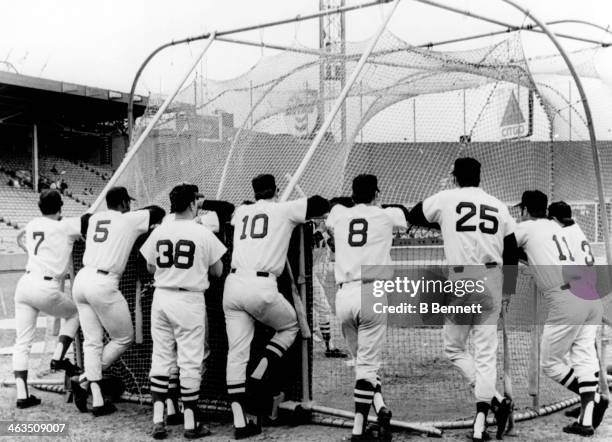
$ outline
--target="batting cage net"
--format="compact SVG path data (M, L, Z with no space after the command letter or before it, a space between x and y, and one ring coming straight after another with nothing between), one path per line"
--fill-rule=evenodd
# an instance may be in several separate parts
M138 121L130 152L110 184L126 186L141 208L152 203L169 209L168 193L178 182L196 183L207 199L220 199L236 204L252 199L251 178L262 173L273 173L285 199L318 193L328 198L348 194L353 176L368 172L378 176L382 202L409 206L440 190L451 187L450 171L455 158L471 155L482 163L481 187L512 207L525 190L540 189L553 201L563 199L573 207L576 220L593 243L599 263L605 263L601 214L605 209L596 200L598 188L585 115L578 94L560 57L525 58L521 33L509 33L502 39L477 49L445 52L413 46L386 30L384 22L375 37L366 41L329 44L324 51L295 45L262 57L247 73L228 80L214 81L191 73L185 86L165 102L152 100L145 115ZM382 379L387 400L396 418L409 421L450 421L471 416L473 400L471 389L444 357L441 326L422 327L389 326L383 357ZM516 295L510 305L509 344L517 409L567 403L574 396L539 374L539 327L534 319L539 307L535 286L527 271L521 270ZM308 342L309 379L304 379L299 356L288 359L287 374L294 400L309 400L334 409L351 410L354 374L350 359L327 358L324 342ZM151 347L149 328L150 280L138 272L132 259L122 281L122 290L132 308L140 286L144 337L114 365L131 393L146 398ZM310 317L317 303L317 320L310 322L316 336L327 317L331 322L332 341L339 349L346 349L334 313L333 253L320 251L304 274ZM221 285L214 285L207 294L210 355L202 385L202 398L223 402L226 340L220 307ZM436 231L410 228L396 237L391 255L398 265L444 264L442 243ZM611 49L593 48L570 54L596 103L602 82L595 66L596 56ZM260 52L263 41L257 48L219 37L204 57L218 56L217 62L237 47ZM603 170L612 170L611 141L598 141ZM604 192L612 190L612 175L604 174ZM309 239L301 253L308 257L313 244ZM499 345L498 373L502 376L502 349ZM231 236L222 229L221 237L228 246ZM307 382L312 398L307 397L301 382ZM294 175L297 186L287 188ZM105 208L102 199L96 209ZM390 4L384 14L393 12Z

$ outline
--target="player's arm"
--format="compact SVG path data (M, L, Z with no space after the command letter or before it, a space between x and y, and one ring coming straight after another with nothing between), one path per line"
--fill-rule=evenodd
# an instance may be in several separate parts
M436 229L440 231L440 224L437 222L430 222L427 217L424 211L424 203L425 202L421 201L414 206L408 213L407 219L408 223L412 226L417 226Z
M222 276L223 268L223 264L221 260L219 260L209 267L209 274L214 277L218 278Z
M229 222L235 209L234 205L228 202L219 200L203 200L199 208L203 210L210 211L216 213L219 223L222 224Z
M503 295L510 295L515 293L518 273L518 265L520 253L520 249L518 247L516 238L514 232L504 237L504 246L502 255L503 265L503 286L502 291Z
M209 275L217 278L222 276L223 270L223 264L221 259L228 249L223 244L213 233L206 229L203 233L203 240L208 252L207 254L208 258Z
M330 204L329 200L318 195L314 195L314 196L307 198L306 215L306 219L318 218L322 217L330 211Z
M404 231L408 228L407 224L409 213L405 206L397 204L386 204L381 206L388 215L392 223L394 230Z
M92 215L92 214L87 212L80 217L81 225L80 232L81 230L81 236L86 239L88 229L89 221Z
M140 254L146 262L146 268L149 273L154 274L156 270L155 262L156 256L156 250L155 246L156 242L155 234L156 230L154 230L149 236L139 250Z
M18 234L16 238L17 245L25 252L27 253L27 249L25 241L25 236L26 232L25 229L21 229Z
M155 226L161 223L166 214L165 210L161 207L154 205L150 205L152 206L147 206L135 212L144 211L148 211L149 213L148 227L147 230L154 226Z

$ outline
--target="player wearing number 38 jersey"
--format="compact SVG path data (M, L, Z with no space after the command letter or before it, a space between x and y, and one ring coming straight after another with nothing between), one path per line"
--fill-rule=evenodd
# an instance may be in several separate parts
M208 274L218 277L222 272L221 258L227 249L208 228L193 221L197 211L197 199L202 196L195 185L183 184L174 187L170 194L172 219L165 221L153 231L140 250L154 276L155 289L151 312L151 333L153 341L153 349L150 376L154 410L153 420L154 424L153 437L157 439L167 436L164 421L164 405L167 399L171 370L177 365L179 369L181 394L184 410L185 437L194 438L209 434L209 430L198 421L197 402L199 396L202 364L204 357L206 323L204 292L209 286Z
M379 193L377 176L364 174L354 178L352 186L354 206L349 208L339 204L333 207L326 221L326 226L334 238L335 250L335 278L340 287L336 296L336 313L342 324L343 335L355 360L355 376L356 380L354 390L355 417L351 440L370 440L365 431L370 405L374 405L381 431L381 439L390 436L389 428L391 413L384 404L378 372L380 365L380 357L386 334L386 315L378 313L362 304L362 293L372 293L372 280L393 276L380 274L391 268L377 267L391 264L390 252L393 238L393 228L406 228L406 216L400 208L381 208L376 204Z
M124 187L113 187L106 193L106 202L109 210L96 213L89 218L86 237L86 246L83 258L83 267L76 276L73 291L78 310L84 338L84 372L80 379L73 379L73 389L76 407L81 411L86 411L87 387L91 389L94 415L103 415L115 411L114 405L104 400L99 383L102 379L102 370L107 368L118 359L133 341L134 331L127 302L119 290L119 281L124 270L131 250L138 236L146 232L150 225L158 224L165 214L162 208L153 207L147 210L130 211L131 198ZM105 329L111 340L103 346L103 333Z
M329 209L329 202L320 195L288 202L276 202L277 189L274 176L267 174L255 177L252 182L256 203L239 206L235 211L231 223L234 227L233 248L231 271L225 282L223 303L229 347L226 372L228 393L234 418L235 437L239 439L260 432L259 419L255 422L247 422L245 411L261 417L261 410L253 408L246 410L247 400L246 374L251 342L254 335L255 319L277 331L267 345L263 356L250 376L249 396L256 391L261 394L278 366L279 361L295 340L298 330L295 310L279 291L276 280L285 267L291 234L294 228L308 218L324 215ZM254 406L257 401L250 401Z

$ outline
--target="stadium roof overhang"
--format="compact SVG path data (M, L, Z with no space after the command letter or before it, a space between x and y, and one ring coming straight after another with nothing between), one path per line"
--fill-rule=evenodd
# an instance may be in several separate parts
M97 133L101 124L125 121L127 114L127 104L129 94L115 91L7 72L0 71L0 129L3 125L14 126L30 126L34 124L56 128L61 131L78 131ZM148 100L144 97L136 97L134 118L143 114Z

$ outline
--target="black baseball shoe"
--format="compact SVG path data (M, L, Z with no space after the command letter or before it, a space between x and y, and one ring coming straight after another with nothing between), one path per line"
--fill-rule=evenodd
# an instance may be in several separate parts
M16 403L16 407L20 409L23 409L35 406L36 406L42 403L40 399L33 395L29 395L27 398L23 399L17 399Z
M171 415L167 415L166 420L166 424L170 426L180 425L184 423L184 415L181 413L176 413Z
M113 413L118 410L117 409L115 405L111 402L104 400L104 404L101 406L97 406L92 407L92 414L96 417L98 417L108 415Z
M211 432L209 428L201 423L198 423L194 429L185 430L184 433L184 437L187 439L194 439L207 436L211 434Z
M50 362L50 370L53 371L61 371L59 370L65 371L66 375L70 377L81 374L82 370L77 366L72 363L69 359L66 358L59 360L52 359Z
M392 440L392 433L390 423L392 416L392 412L386 407L381 407L377 415L378 419L379 433L379 440L384 441L388 441Z
M602 421L609 404L609 400L601 395L599 403L595 403L592 420L593 426L594 429L598 428Z
M377 442L381 440L379 436L378 426L374 425L368 425L361 435L351 434L350 442Z
M262 430L260 425L258 425L251 421L249 421L245 427L234 427L234 439L238 440L250 437L256 435L260 434Z
M497 428L496 437L499 441L503 439L504 432L510 416L512 412L513 406L512 402L509 398L505 397L501 402L495 398L491 401L491 409L495 416Z
M594 430L593 426L585 426L576 421L569 425L564 427L563 432L571 434L574 434L587 437L594 435Z
M341 350L337 348L332 348L334 349L327 349L325 352L325 357L330 358L338 358L343 359L349 357L346 353Z
M578 406L574 408L570 410L569 410L564 413L566 417L577 419L580 417L581 411L581 406Z
M159 422L161 423L155 423L151 434L154 439L165 439L168 435L168 433L166 427L163 422Z
M83 389L79 381L78 376L71 377L71 386L73 398L75 405L79 411L83 413L88 411L87 404L87 400L88 394L87 390Z

